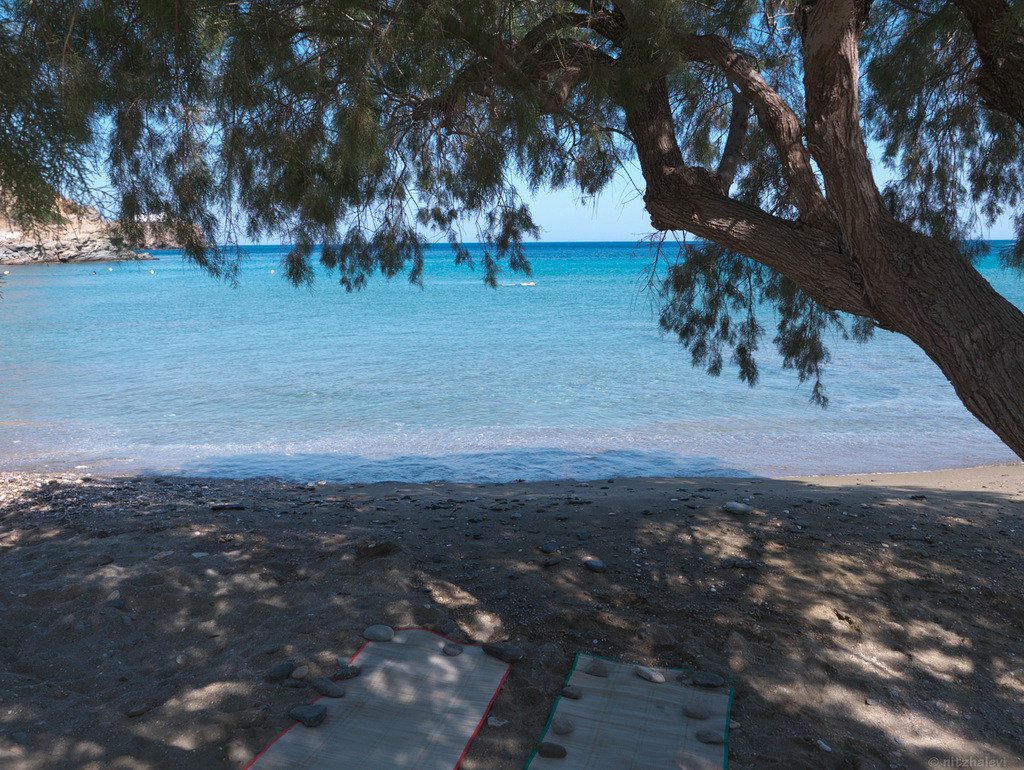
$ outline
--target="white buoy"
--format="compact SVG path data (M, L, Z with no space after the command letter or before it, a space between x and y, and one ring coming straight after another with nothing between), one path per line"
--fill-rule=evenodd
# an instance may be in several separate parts
M151 274L155 274L155 270L151 269L150 272Z
M270 272L271 275L275 274L275 270L271 269Z

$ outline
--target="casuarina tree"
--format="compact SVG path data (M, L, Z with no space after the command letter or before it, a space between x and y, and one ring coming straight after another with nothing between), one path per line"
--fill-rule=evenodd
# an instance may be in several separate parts
M4 89L0 89L0 181L10 210L38 214L41 189L73 194L68 185L101 163L115 191L125 236L137 237L143 218L157 216L170 226L192 260L216 274L232 270L231 235L220 222L236 222L249 238L288 234L287 274L295 282L311 281L315 256L351 290L375 272L421 280L423 242L444 238L460 263L473 263L463 241L484 242L480 266L490 284L501 267L529 271L521 244L537 231L517 187L576 187L583 196L598 193L625 163L640 166L653 231L678 234L664 278L662 327L678 334L698 364L717 374L729 358L749 383L757 380L756 352L767 333L798 377L813 381L812 398L825 402L820 379L830 333L868 338L876 327L908 336L942 369L968 410L1024 457L1024 315L990 286L973 266L979 227L1014 215L1020 230L1024 139L1024 11L1005 0L878 0L669 1L459 0L298 0L245 3L198 0L3 1ZM1021 240L1000 255L1009 268L1022 266ZM878 147L885 175L874 174L867 147Z

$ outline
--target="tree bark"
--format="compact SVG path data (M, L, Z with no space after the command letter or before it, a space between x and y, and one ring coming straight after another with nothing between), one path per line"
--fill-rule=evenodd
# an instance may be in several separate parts
M802 4L797 16L803 38L808 149L821 172L826 192L821 197L809 184L790 130L776 130L777 146L793 160L792 179L805 187L800 197L810 213L794 224L727 197L720 180L706 169L684 166L675 135L665 80L650 82L642 104L626 114L647 186L645 201L656 230L682 229L737 252L783 274L823 306L871 318L883 328L903 334L916 343L943 372L968 410L1024 459L1024 314L992 288L957 249L915 232L891 217L875 185L860 125L858 95L858 38L871 4L863 0L814 0ZM791 118L784 110L765 109L776 97L747 76L734 60L726 62L736 76L735 83L754 103L760 121Z

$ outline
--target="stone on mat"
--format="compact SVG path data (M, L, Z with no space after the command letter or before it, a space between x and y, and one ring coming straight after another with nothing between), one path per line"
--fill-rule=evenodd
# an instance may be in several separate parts
M374 625L367 628L363 633L364 638L373 641L390 641L394 636L394 631L390 626L384 625Z
M315 727L319 725L324 721L327 710L325 705L308 705L296 706L289 711L289 716L299 722L308 727Z
M462 646L454 642L448 642L443 645L442 650L443 654L447 656L452 656L452 657L460 655L464 651Z
M710 730L701 730L696 733L697 740L705 744L716 745L724 743L724 738L720 733Z
M570 719L556 716L552 719L551 726L554 733L558 735L566 735L572 733L575 728L575 723Z
M567 756L567 751L565 747L559 744L545 741L539 744L537 748L537 752L541 757L550 758L563 758Z
M333 673L332 680L341 681L352 679L359 676L361 672L361 666L343 663L339 660L339 669Z
M708 672L695 672L692 677L692 682L695 686L709 688L714 688L723 686L726 683L724 678L716 674Z
M662 672L646 667L637 665L634 668L635 673L641 678L654 683L663 683L667 680Z
M705 720L709 718L710 714L708 710L702 706L694 704L689 704L683 707L683 712L686 717L696 720Z
M327 697L334 698L342 698L345 694L345 689L335 682L326 677L316 677L310 683L314 690Z
M603 661L595 659L590 662L584 669L584 673L597 677L606 678L609 676L609 670L607 665Z
M563 688L560 694L564 697L575 700L581 699L582 695L581 689L575 686L570 685Z

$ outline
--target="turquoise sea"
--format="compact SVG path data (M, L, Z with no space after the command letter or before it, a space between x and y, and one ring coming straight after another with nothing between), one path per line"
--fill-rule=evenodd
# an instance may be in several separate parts
M867 346L836 339L827 384L832 405L824 411L808 401L809 388L781 369L767 342L762 353L762 383L750 390L729 369L717 380L690 366L688 352L659 331L644 280L650 254L627 243L531 244L532 277L504 273L498 290L484 288L479 274L453 264L447 246L429 251L424 288L378 278L360 293L347 293L326 275L311 290L289 286L280 273L280 247L253 247L236 286L215 281L185 265L177 252L156 252L159 262L11 267L0 288L0 469L98 473L131 472L350 481L403 480L493 481L680 475L792 475L923 470L1015 461L1015 456L967 413L934 365L905 339L881 331ZM999 290L1024 307L1024 283L999 271L990 257L981 267Z

